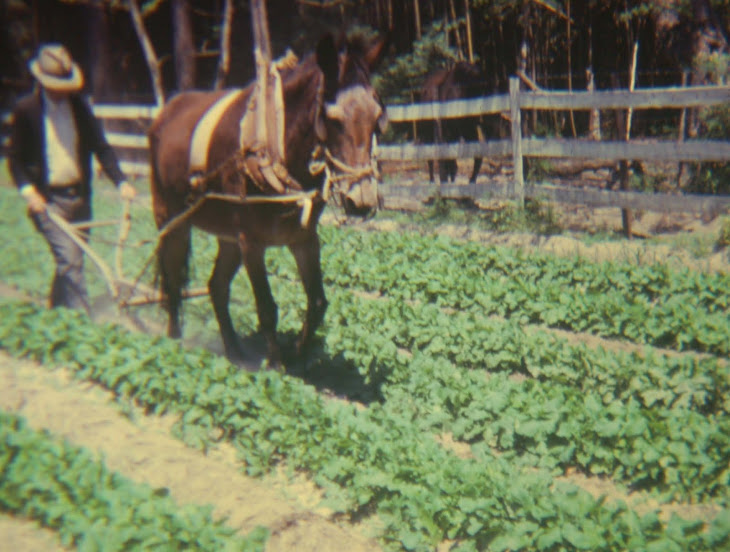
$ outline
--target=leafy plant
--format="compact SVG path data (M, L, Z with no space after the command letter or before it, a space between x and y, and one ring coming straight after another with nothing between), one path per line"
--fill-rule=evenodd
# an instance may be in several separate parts
M73 546L83 550L186 549L218 551L229 550L263 551L269 532L261 528L255 530L246 538L236 537L232 529L211 517L212 508L193 505L179 506L169 497L166 489L153 489L148 486L135 483L109 470L87 450L72 446L48 434L30 429L22 418L0 412L0 509L6 512L28 516L59 532L63 546Z
M384 527L383 540L398 549L426 550L445 537L474 548L504 550L516 547L552 549L646 549L670 542L682 549L711 550L730 544L730 518L721 514L710 524L675 521L665 528L652 513L641 518L621 503L606 504L571 486L555 485L549 471L520 468L509 458L489 454L489 461L456 458L434 440L422 438L422 419L395 400L361 409L322 399L311 387L274 372L248 374L204 351L185 351L169 340L129 334L115 327L93 325L80 314L62 309L47 311L25 304L0 305L0 346L15 354L65 363L80 376L105 385L151 409L184 412L180 431L210 437L212 428L235 443L249 472L268 471L280 461L312 473L316 482L326 489L335 510L357 516L376 511ZM558 395L547 401L533 402L532 408L543 419L512 426L512 431L499 437L500 441L533 439L555 425L546 403L564 400ZM617 423L592 421L593 431L605 437L645 434L645 429L631 420L618 404L608 410ZM586 411L599 416L606 406L592 395L583 399ZM667 462L688 456L682 448L667 447ZM693 424L669 424L680 432ZM506 396L495 388L491 402ZM500 385L511 385L503 377Z
M421 39L414 42L412 52L397 57L390 63L384 64L385 70L374 76L373 84L378 90L386 103L404 103L411 102L412 98L408 93L419 88L426 74L450 60L458 60L458 54L448 45L447 34L452 28L437 20L426 28Z

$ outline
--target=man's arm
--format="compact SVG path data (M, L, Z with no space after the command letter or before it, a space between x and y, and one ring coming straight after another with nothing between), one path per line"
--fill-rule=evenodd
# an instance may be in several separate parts
M33 185L33 179L28 170L26 157L22 154L31 146L29 122L22 112L16 108L13 112L12 118L8 159L11 175L16 186L21 189L29 185Z
M40 213L46 209L46 200L39 192L35 186L33 176L28 169L28 151L35 146L32 143L32 134L29 120L23 111L15 107L12 118L8 159L11 175L22 196L26 201L31 212Z
M120 168L118 162L116 155L113 149L106 139L103 128L99 120L94 115L90 105L86 101L80 100L82 104L82 110L84 118L84 125L86 126L91 141L92 149L106 174L115 184L119 189L121 194L124 199L131 199L136 195L136 191L128 182L126 177Z

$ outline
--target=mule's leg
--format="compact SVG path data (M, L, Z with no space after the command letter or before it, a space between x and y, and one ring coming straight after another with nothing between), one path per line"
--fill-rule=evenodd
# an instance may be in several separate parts
M259 328L267 343L269 354L269 363L271 368L278 368L281 363L281 352L276 337L276 328L278 320L278 309L271 292L266 271L263 247L249 245L243 237L241 243L242 258L250 280L255 297L259 322Z
M481 167L482 163L482 158L480 157L475 157L474 160L473 170L470 178L469 181L470 185L475 183Z
M457 171L457 163L456 159L450 159L446 161L448 177L449 181L453 183L456 179Z
M229 313L230 285L232 280L240 267L242 260L241 250L237 242L218 239L218 252L212 274L208 282L208 289L219 326L226 356L234 362L242 361L244 356L240 348L235 330Z
M173 231L163 238L158 254L158 259L161 279L162 289L166 298L166 305L168 312L168 336L174 338L180 338L182 334L180 319L180 307L182 299L182 291L187 282L188 260L190 249L190 226L184 226Z
M448 160L444 159L437 160L438 166L438 171L441 184L448 184Z
M434 182L434 160L428 160L429 177L429 181L432 185Z
M315 232L310 239L301 243L291 245L290 249L295 258L300 276L307 296L307 308L306 317L299 337L297 341L297 354L303 352L323 319L328 305L323 286L320 259L320 244L318 236Z

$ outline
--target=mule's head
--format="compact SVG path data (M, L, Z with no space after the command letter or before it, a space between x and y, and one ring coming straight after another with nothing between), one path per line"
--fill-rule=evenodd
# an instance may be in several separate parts
M379 202L378 188L379 178L373 152L376 133L384 131L387 122L386 109L370 82L370 72L382 56L385 41L381 39L368 44L350 43L338 48L332 36L328 35L321 40L317 48L317 62L324 76L323 104L315 127L318 139L323 145L332 185L332 192L341 203L348 214L366 215L377 209Z

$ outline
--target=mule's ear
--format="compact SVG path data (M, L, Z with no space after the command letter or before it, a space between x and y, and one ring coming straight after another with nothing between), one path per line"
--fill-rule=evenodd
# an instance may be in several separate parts
M330 101L334 99L334 94L336 93L339 74L339 64L338 49L335 43L334 37L328 33L319 41L316 50L316 57L317 63L324 75L325 81L325 100Z
M368 69L372 71L379 63L385 55L387 45L389 41L387 36L382 36L373 42L364 56L364 60L367 65Z
M320 142L325 142L327 137L327 131L324 119L321 114L316 117L315 123L315 134L317 138Z

